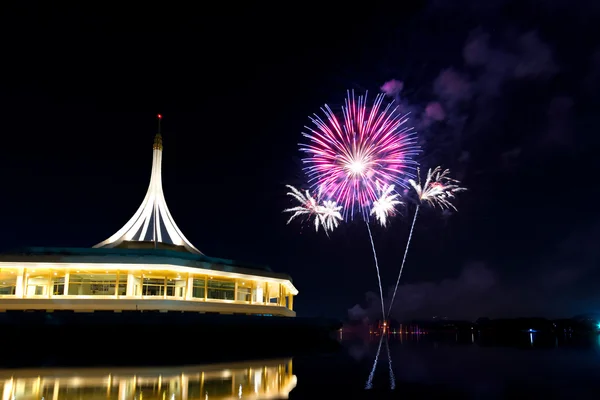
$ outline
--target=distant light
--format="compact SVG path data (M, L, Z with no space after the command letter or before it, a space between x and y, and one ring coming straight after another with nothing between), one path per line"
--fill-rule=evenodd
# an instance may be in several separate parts
M157 115L158 119L162 119L162 115L160 114Z
M600 322L598 323L597 324L597 328L600 329Z

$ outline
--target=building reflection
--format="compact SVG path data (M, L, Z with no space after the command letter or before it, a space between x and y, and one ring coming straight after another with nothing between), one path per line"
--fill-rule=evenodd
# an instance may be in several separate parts
M3 400L69 400L74 399L101 400L180 400L211 399L281 399L288 398L289 392L296 386L297 378L292 372L292 359L278 359L274 360L245 362L188 367L97 369L56 369L0 370L0 390Z

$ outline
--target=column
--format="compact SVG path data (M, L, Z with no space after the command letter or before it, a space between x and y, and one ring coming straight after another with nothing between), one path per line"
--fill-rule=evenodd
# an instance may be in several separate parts
M134 277L132 273L130 271L127 276L127 281L126 296L133 296L134 281Z
M18 271L18 276L17 276L15 292L16 297L23 298L25 294L25 269L23 268L19 268Z
M60 383L59 379L55 379L54 383L53 394L52 400L59 400L59 397Z
M185 300L191 300L193 297L193 276L191 276L188 272L187 285L185 296Z
M119 297L118 295L119 291L119 287L120 281L119 283L120 277L120 272L118 269L116 272L116 278L114 295L117 299ZM65 291L66 293L66 288ZM67 275L68 277L68 274Z
M186 375L182 374L181 377L181 384L180 382L181 390L181 399L184 400L188 400L189 383L189 379Z
M47 278L47 286L46 284L47 296L49 298L51 298L53 293L53 271L51 270L49 270Z
M289 310L292 310L293 312L293 297L295 297L291 294L289 294L288 297L288 306Z
M269 292L270 288L269 287L269 283L267 282L265 282L265 304L269 304L270 299L269 298Z
M70 272L66 272L65 274L64 289L64 295L68 295L69 291L69 284ZM118 288L114 289L117 290L117 289ZM118 277L117 278L118 280Z
M238 281L239 280L235 279L234 284L234 301L237 301L238 299Z

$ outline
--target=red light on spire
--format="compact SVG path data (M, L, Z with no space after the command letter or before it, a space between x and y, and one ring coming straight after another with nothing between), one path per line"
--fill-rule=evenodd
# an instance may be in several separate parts
M162 119L162 115L160 114L157 115L157 116L159 120Z

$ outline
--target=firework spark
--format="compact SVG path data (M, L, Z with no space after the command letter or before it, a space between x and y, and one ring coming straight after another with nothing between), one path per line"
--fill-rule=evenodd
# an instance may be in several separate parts
M336 202L329 200L324 201L322 206L318 206L317 210L318 215L322 218L322 224L325 230L333 231L333 229L338 227L339 222L343 220L340 210L342 209L342 206L338 206Z
M456 207L451 202L455 197L455 193L468 190L459 186L460 182L449 177L450 171L446 169L442 171L441 167L437 166L436 168L428 170L426 181L422 184L420 177L420 172L418 167L417 169L418 183L409 178L409 182L417 194L419 202L417 205L412 223L400 270L390 304L387 315L389 317L397 291L400 279L402 274L413 233L414 228L421 204L425 202L434 207L438 205L443 209L451 208L457 211Z
M385 184L381 185L377 184L379 196L378 199L374 201L371 211L371 215L374 214L376 218L384 228L387 224L388 217L395 215L396 211L396 206L403 203L398 199L400 194L394 193L394 185L389 185Z
M429 169L424 184L421 183L419 167L417 169L418 183L409 178L409 182L416 192L420 202L425 201L434 207L438 204L442 209L451 208L457 211L456 207L450 202L455 198L454 194L466 190L466 189L459 186L460 182L449 177L450 172L449 169L442 170L439 166L433 169Z
M336 202L328 200L319 205L319 195L315 199L307 189L304 193L292 186L286 185L291 191L287 193L298 201L302 205L286 209L283 211L293 213L287 222L288 224L295 218L303 215L314 218L315 230L318 232L320 225L325 232L330 231L337 227L342 218L340 211L343 206L338 206Z
M344 218L353 217L356 208L364 218L368 219L370 206L378 199L377 184L392 184L407 187L406 179L415 176L410 172L417 164L412 158L419 153L415 135L410 127L405 127L408 120L406 115L401 115L391 103L383 107L384 94L377 95L373 104L368 107L367 96L355 97L354 92L349 92L342 110L342 118L338 118L329 106L325 105L321 110L325 115L324 119L315 114L311 119L315 127L305 127L309 132L302 135L309 140L309 144L300 144L300 150L308 155L303 161L311 185L324 194L327 198L335 201L343 207Z

